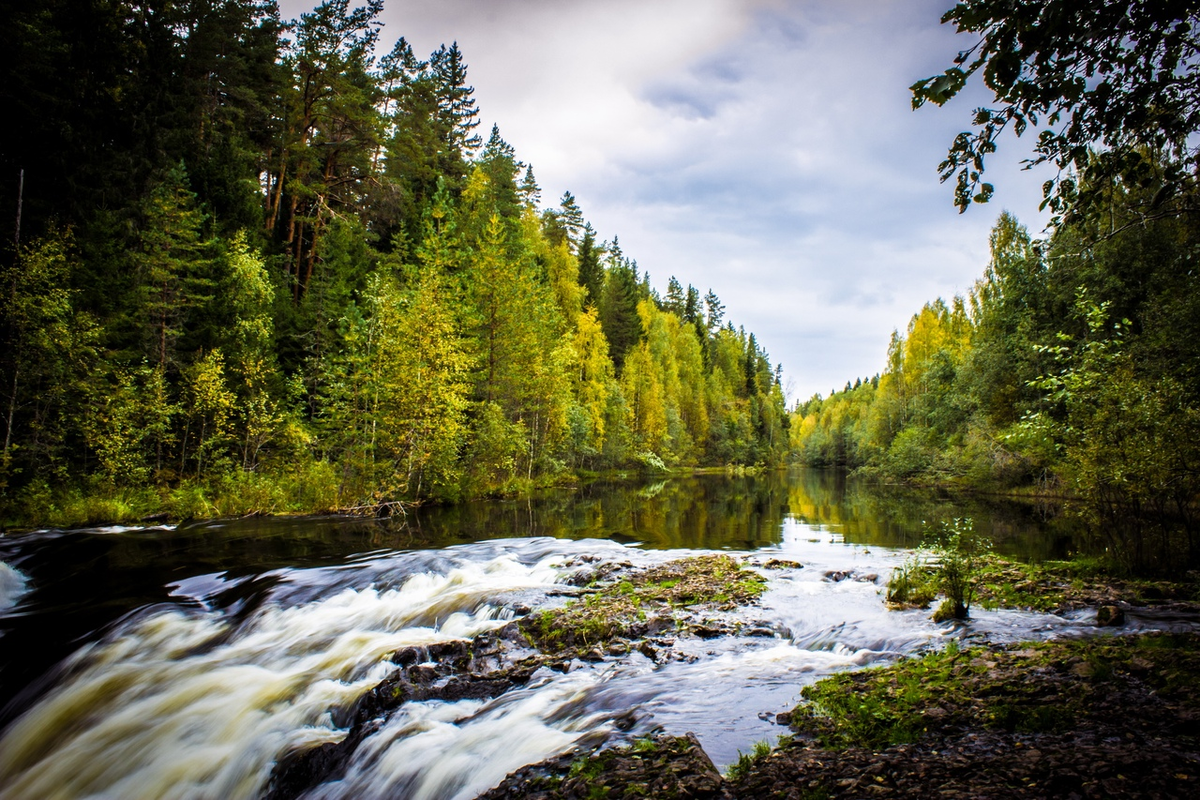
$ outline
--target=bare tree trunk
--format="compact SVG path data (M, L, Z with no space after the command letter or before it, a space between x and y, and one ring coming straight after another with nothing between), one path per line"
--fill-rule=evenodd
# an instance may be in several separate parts
M20 233L22 217L24 176L24 170L22 167L19 172L19 181L14 242L15 246L19 249L20 243Z
M6 433L3 454L6 462L10 449L17 397L19 384L18 380L19 372L19 365L14 357L12 389L9 401L9 405L6 423Z

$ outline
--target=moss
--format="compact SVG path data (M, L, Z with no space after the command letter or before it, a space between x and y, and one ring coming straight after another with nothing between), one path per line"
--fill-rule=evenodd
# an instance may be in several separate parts
M947 598L942 601L933 614L932 619L935 623L941 623L957 619L959 620L967 618L967 612L965 608L951 599Z
M937 586L936 573L925 562L914 556L905 562L902 566L895 569L887 585L887 603L898 608L927 608L937 595Z
M583 599L524 618L521 628L531 643L549 653L608 644L619 638L632 638L642 635L657 622L659 629L678 626L674 610L703 604L726 609L755 601L766 588L766 581L756 573L745 569L731 556L711 555L678 560L637 572L617 580L599 581L591 585L595 592Z
M1122 578L1111 573L1099 562L1088 559L1026 563L1011 561L992 554L977 557L973 566L973 587L977 604L986 609L1011 608L1047 612L1120 603L1147 605L1166 602L1200 602L1200 583L1195 580L1169 581ZM937 563L914 557L893 572L888 584L887 600L892 606L900 608L927 607L939 593L939 568Z
M1059 732L1075 729L1091 715L1105 713L1106 704L1132 682L1146 685L1157 696L1200 711L1200 635L1149 635L1038 644L1010 650L960 649L952 645L945 650L888 667L830 677L802 690L803 703L792 712L792 726L800 733L831 749L859 746L877 749L914 741L937 729L976 727L1031 733Z
M980 560L977 588L981 606L988 609L1005 608L1020 608L1041 611L1049 611L1058 608L1064 603L1071 579L1071 566L1064 562L1051 562L1044 564L1036 564L1013 562L994 556L988 556ZM1082 588L1081 580L1077 585Z

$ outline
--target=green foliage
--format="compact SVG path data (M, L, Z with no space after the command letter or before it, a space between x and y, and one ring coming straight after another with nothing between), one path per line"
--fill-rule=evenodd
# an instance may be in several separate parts
M50 0L38 12L20 11L0 34L22 63L10 86L23 123L0 130L0 158L12 176L37 162L39 178L26 186L20 249L0 255L5 302L0 304L0 406L5 437L0 468L0 514L24 522L133 519L165 508L177 516L358 508L521 491L584 470L784 461L783 391L752 334L720 328L724 310L710 291L706 322L693 287L668 311L655 306L647 277L612 243L602 243L569 192L554 209L541 209L536 179L495 127L484 145L464 55L453 43L420 60L404 38L379 57L381 1L328 0L286 26L267 0L167 5L148 15ZM15 219L15 186L0 201Z
M1200 20L1197 3L1153 4L1099 0L967 0L943 14L942 23L953 23L958 31L979 35L974 45L956 56L952 68L912 85L914 109L928 101L942 106L979 73L998 105L975 110L971 130L957 136L939 169L943 181L956 176L955 204L961 209L990 200L994 188L983 180L984 165L1005 129L1019 135L1040 127L1031 164L1050 163L1059 168L1059 175L1044 185L1045 204L1060 214L1106 214L1106 187L1117 183L1153 189L1137 209L1142 219L1184 213L1195 190L1196 151L1189 141L1200 127L1200 116L1196 109L1196 70L1200 60L1200 49L1191 34Z
M979 584L991 543L974 532L973 520L965 517L938 523L927 537L922 549L910 557L903 565L894 569L887 585L887 602L895 606L927 608L939 593L945 598L932 616L935 622L967 618Z
M1080 243L1095 238L1096 225L1085 220L1056 229L1049 241L1036 245L1015 219L1002 214L992 233L992 261L967 298L928 304L890 344L887 369L878 377L796 406L789 429L792 458L805 464L850 466L894 481L963 483L990 490L1023 487L1038 493L1067 494L1084 501L1077 511L1094 533L1095 541L1128 569L1172 570L1196 563L1200 550L1195 534L1195 503L1199 498L1200 348L1192 343L1200 301L1195 227L1173 218L1122 230L1141 189L1108 196L1115 235L1085 250Z
M751 754L745 754L738 750L738 761L733 764L726 770L725 777L731 781L739 781L748 776L756 761L760 760L770 754L772 749L769 743L765 741L759 741L754 744Z
M825 748L840 749L854 746L876 749L939 736L968 727L1029 733L1058 733L1080 727L1091 714L1104 715L1104 699L1127 688L1133 675L1160 696L1193 708L1196 702L1196 669L1199 643L1195 636L1152 635L1136 637L1109 637L1028 645L1018 649L959 649L953 642L946 649L888 667L829 677L801 691L804 702L791 713L793 727L816 738Z
M923 555L919 553L911 556L899 567L895 568L887 584L886 600L890 604L901 607L910 606L925 608L935 599L938 589L936 579L931 570L928 569Z
M975 533L972 519L957 518L949 522L942 521L932 534L929 546L935 562L939 587L946 599L935 613L934 620L939 622L948 619L967 619L975 594L979 560L991 547L991 542Z

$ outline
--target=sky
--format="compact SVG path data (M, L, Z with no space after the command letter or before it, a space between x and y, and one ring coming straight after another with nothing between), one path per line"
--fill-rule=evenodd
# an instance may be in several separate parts
M1032 142L1006 140L986 168L997 194L991 203L957 213L950 184L939 184L936 168L956 134L967 128L972 110L990 99L978 84L945 106L912 110L908 85L944 70L974 39L938 22L953 0L385 0L380 55L403 35L419 57L456 40L467 63L485 139L494 122L521 160L532 165L548 206L569 189L602 240L615 237L662 293L670 276L720 296L728 320L753 332L774 363L781 364L789 401L803 400L883 370L888 342L926 302L968 292L988 262L988 233L1002 209L1010 211L1036 235L1048 218L1037 209L1047 172L1020 170ZM285 19L311 9L313 2L282 0Z

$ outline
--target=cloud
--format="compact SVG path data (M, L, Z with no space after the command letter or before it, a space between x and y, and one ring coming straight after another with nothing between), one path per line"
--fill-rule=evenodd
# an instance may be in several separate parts
M938 184L935 169L954 135L967 125L970 108L986 100L976 89L942 109L911 110L908 85L942 70L965 42L937 22L950 0L562 0L441 0L437 3L387 0L384 46L403 34L421 54L453 40L463 49L485 127L495 121L520 158L533 164L547 199L570 189L603 238L619 235L623 247L663 290L670 275L721 296L730 319L754 331L801 397L882 370L889 334L933 298L967 292L986 264L988 231L1003 206L1037 230L1045 222L1036 210L1044 174L1030 175L1017 170L1021 147L1006 143L989 169L999 205L957 215L949 186ZM285 16L304 8L284 2Z

